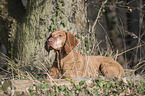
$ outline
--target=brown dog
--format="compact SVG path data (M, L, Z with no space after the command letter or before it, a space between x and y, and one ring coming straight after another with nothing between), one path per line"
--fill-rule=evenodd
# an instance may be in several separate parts
M56 54L56 58L55 58L53 66L50 69L50 75L54 78L68 78L85 77L94 77L98 76L99 69L105 76L110 77L117 77L117 78L121 76L122 75L124 76L125 74L123 69L121 65L116 61L108 57L100 56L83 56L78 53L77 53L73 50L78 43L77 39L70 33L69 32L61 31L56 31L52 33L51 34L48 38L45 44L45 48L48 52L53 49L55 50Z

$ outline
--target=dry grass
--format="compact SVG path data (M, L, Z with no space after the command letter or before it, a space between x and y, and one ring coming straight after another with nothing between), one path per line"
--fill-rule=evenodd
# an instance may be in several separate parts
M145 56L141 56L143 51L144 42L141 38L142 34L136 35L130 32L126 32L122 22L121 26L116 25L121 35L121 42L123 42L124 48L120 50L115 50L113 44L112 39L107 31L100 22L102 18L103 10L106 6L107 0L103 3L96 17L96 21L92 25L88 25L90 27L86 27L88 22L86 18L87 18L87 8L83 6L84 1L76 2L75 3L71 0L64 3L66 4L60 4L63 2L57 2L59 7L55 8L54 4L52 4L51 0L48 0L45 4L38 9L34 11L34 15L32 15L32 19L29 18L30 22L31 27L29 26L23 25L23 32L28 32L28 38L24 39L26 41L22 41L23 45L24 45L23 56L17 59L10 60L6 55L4 59L8 64L8 70L4 76L1 80L1 86L6 77L8 79L13 79L40 80L31 87L30 87L28 91L30 95L69 95L144 95L145 85L144 79L145 77L143 74L145 69L144 58ZM124 77L121 81L117 82L112 79L107 80L103 79L106 77L98 77L98 79L94 80L92 84L88 85L84 82L80 82L80 83L76 85L70 80L72 87L68 87L64 85L62 86L50 86L48 81L45 81L47 77L53 81L53 79L49 76L48 71L50 66L51 66L55 56L54 52L48 54L44 48L44 43L50 31L51 32L55 30L63 30L68 31L72 33L79 39L79 43L76 51L84 55L99 55L108 56L118 61L120 55L125 59L122 59L123 63L123 67L128 70L125 70L127 75L125 81L123 81ZM134 61L127 61L126 53L133 50L137 51L140 50L142 51L139 53L140 57L136 53L137 61L136 66L132 67L135 69L129 69L129 65ZM96 39L96 31L95 26L96 24L100 25L106 35L103 41ZM130 48L126 45L125 40L125 35L130 35L134 40L138 39L138 44L134 47ZM15 32L16 28L15 27L10 33L11 37L9 41L14 42L15 38ZM101 47L102 42L105 42L107 47L105 49ZM138 71L140 75L135 75L136 71ZM42 15L37 13L43 10ZM0 89L1 93L4 89ZM12 25L15 26L16 22ZM75 11L74 8L78 8ZM33 24L35 20L35 24ZM42 83L39 82L43 81Z

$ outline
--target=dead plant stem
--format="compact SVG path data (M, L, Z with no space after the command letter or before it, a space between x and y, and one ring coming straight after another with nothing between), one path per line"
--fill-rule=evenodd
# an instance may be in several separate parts
M100 16L102 9L107 2L107 0L105 0L102 4L99 10L98 14L94 23L92 27L92 32L94 32L94 27L95 27L97 23L99 18L100 18Z
M132 48L120 53L120 54L117 55L119 56L125 53L135 49L141 47L145 45L145 44L141 44L143 45L139 45L137 46Z

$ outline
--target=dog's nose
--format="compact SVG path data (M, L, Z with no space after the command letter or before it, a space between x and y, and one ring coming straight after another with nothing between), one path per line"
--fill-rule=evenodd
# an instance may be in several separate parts
M48 44L52 44L53 42L52 38L51 37L48 41L47 40Z

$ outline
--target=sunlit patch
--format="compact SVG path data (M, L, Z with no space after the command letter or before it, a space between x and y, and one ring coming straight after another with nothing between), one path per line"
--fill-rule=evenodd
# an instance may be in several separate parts
M66 39L64 38L57 38L53 44L51 45L53 48L58 50L63 47L64 44Z
M62 42L63 41L58 38L56 41L56 44L61 44Z

